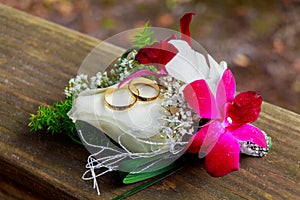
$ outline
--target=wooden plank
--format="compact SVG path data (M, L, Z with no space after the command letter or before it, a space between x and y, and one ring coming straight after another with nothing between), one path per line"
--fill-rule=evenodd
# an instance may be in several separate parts
M96 191L92 188L92 182L86 182L81 179L88 153L84 148L72 143L67 137L42 133L32 134L27 126L29 114L36 112L38 104L50 104L64 98L63 91L69 78L73 77L77 72L78 68L85 57L100 41L10 8L0 5L0 132L0 190L2 199L8 199L21 198L25 199L36 198L63 199L97 199ZM267 132L273 139L273 149L267 157L261 158L242 156L240 170L222 178L213 178L205 173L203 159L151 187L135 195L130 199L253 199L297 199L300 195L300 162L299 158L300 146L300 115L264 102L262 114L256 125ZM110 199L138 185L138 184L123 186L117 172L113 172L97 179L102 193L100 199ZM109 57L116 49L110 48L102 52L104 58Z

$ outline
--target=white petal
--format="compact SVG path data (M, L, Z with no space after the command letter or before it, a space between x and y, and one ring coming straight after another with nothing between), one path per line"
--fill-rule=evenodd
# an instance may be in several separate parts
M207 82L211 90L214 95L216 94L216 89L219 82L225 70L225 68L220 66L208 53L208 59L210 64L210 68L208 77L207 78Z
M207 64L203 55L195 51L190 47L188 43L182 40L172 40L168 42L172 44L178 49L178 52L176 56L166 65L166 69L169 74L170 75L186 83L189 83L199 79L204 79L207 74L209 69Z
M215 94L217 86L226 68L222 65L221 67L209 54L207 56L209 64L208 66L204 55L192 49L188 43L182 40L172 40L168 42L172 44L178 49L177 55L166 65L166 69L168 74L186 83L190 83L196 80L204 79L208 84L213 94Z

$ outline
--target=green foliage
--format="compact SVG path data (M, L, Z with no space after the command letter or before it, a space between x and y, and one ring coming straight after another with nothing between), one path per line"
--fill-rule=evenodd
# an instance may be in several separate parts
M77 136L76 128L74 124L70 118L68 117L67 112L71 109L72 105L72 101L71 99L67 99L67 100L59 102L54 103L53 106L39 106L38 109L37 114L30 114L30 121L28 125L31 129L29 130L32 132L41 130L45 130L53 134L56 133L62 133L67 134L73 136Z
M157 41L155 40L151 40L151 36L152 36L154 32L152 31L150 26L149 25L149 21L144 25L143 30L139 31L138 30L135 36L134 34L132 41L135 47L140 48L141 48L147 45L151 45Z

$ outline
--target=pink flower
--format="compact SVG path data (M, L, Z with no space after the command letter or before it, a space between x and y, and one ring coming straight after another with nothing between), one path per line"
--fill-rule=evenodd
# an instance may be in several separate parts
M267 152L268 146L266 136L261 130L248 123L257 120L261 109L262 99L260 95L254 92L243 92L234 97L236 86L233 75L228 68L224 73L217 87L216 95L214 97L205 80L197 80L186 86L183 92L186 99L189 104L198 115L202 118L207 118L212 120L205 125L193 136L188 151L192 153L199 153L200 158L206 155L205 165L207 172L216 177L223 176L231 172L239 169L239 158L240 152L247 153L251 155L260 156Z

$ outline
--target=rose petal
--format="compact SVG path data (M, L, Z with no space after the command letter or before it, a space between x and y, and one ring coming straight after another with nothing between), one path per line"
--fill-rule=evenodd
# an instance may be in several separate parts
M186 13L180 20L180 28L182 35L181 34L181 39L187 41L190 46L192 45L190 35L190 30L189 30L191 19L192 21L192 16L196 14L194 13Z
M233 171L235 171L239 169L239 163L240 147L238 141L230 134L225 133L221 135L218 141L214 147L211 151L206 157L205 162L206 169L208 173L215 177L218 177L223 176Z
M159 70L160 70L164 69L164 65L166 65L169 61L173 59L173 58L178 52L178 50L171 44L166 41L159 41L161 42L157 42L150 46L146 46L138 51L137 56L136 54L135 59L141 64L152 64L158 66Z
M239 94L235 97L233 105L230 105L228 108L227 114L231 119L233 123L231 124L235 125L244 124L249 122L253 122L257 120L260 112L261 111L262 97L257 93L250 91L246 92L244 92Z
M189 84L184 88L183 93L185 98L189 104L198 115L202 118L215 119L219 119L220 117L220 113L217 107L216 101L207 84L204 80L197 80Z
M162 117L164 116L164 109L161 107L162 99L158 98L148 103L145 103L137 101L135 105L129 110L125 111L112 110L104 104L104 95L107 88L102 88L100 89L92 89L81 92L74 102L72 108L68 113L68 115L75 123L77 120L86 122L90 124L106 134L117 143L121 140L123 146L128 150L132 152L139 153L153 152L153 149L165 148L159 143L165 143L167 142L165 138L156 137L158 130L157 125ZM149 144L138 141L138 138L143 138L148 140L150 138L155 139L154 144ZM117 85L114 85L110 88L117 88Z
M261 147L266 148L267 148L267 142L265 136L262 131L258 128L250 124L245 124L243 125L231 132L232 134L237 140L242 141L248 141L252 142Z
M222 114L224 113L225 103L234 101L234 97L236 89L236 85L233 74L232 73L228 68L223 74L221 79L218 85L216 95L216 100L220 110L222 113Z

